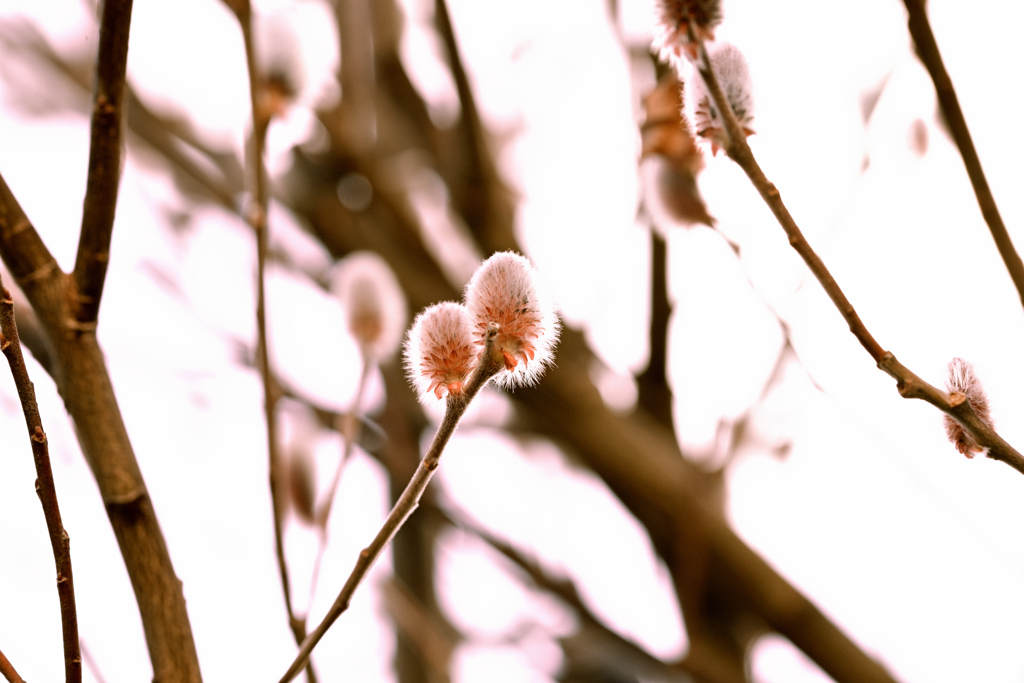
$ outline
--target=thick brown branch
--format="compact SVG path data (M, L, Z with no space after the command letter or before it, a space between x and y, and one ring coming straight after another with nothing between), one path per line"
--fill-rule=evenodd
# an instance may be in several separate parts
M45 276L57 273L59 269L56 261L43 242L40 236L24 214L1 174L0 176L0 255L17 282L37 280Z
M56 567L56 581L61 613L65 667L65 680L69 683L81 683L82 673L69 537L62 523L48 451L47 440L42 424L34 392L21 349L14 311L13 299L0 280L0 349L8 360L25 417L37 476L36 488L42 507Z
M103 0L99 39L99 48L94 89L88 176L81 230L74 273L78 301L74 315L79 324L89 325L96 322L109 260L109 252L121 171L125 78L132 5L132 0Z
M999 252L1024 305L1024 263L1014 246L1003 221L987 181L949 74L946 70L928 18L924 0L903 0L908 12L908 26L918 55L932 79L943 115L962 158L979 206Z
M3 675L9 683L25 683L24 681L4 654L0 651L0 675Z
M192 683L202 680L181 585L174 568L128 436L94 329L84 328L74 319L75 304L68 295L74 286L72 279L57 267L23 211L0 176L0 254L29 301L47 335L53 351L51 373L73 421L84 454L96 481L133 587L147 641L155 679L163 683Z

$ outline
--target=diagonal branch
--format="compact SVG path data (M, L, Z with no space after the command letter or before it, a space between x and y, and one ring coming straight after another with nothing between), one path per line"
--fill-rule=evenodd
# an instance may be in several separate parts
M1024 263L1015 248L1002 219L981 165L951 79L945 67L927 16L924 0L903 0L908 12L908 27L916 48L917 53L932 79L943 115L962 158L980 209L1023 304L1024 300Z
M58 264L35 229L21 209L2 175L0 175L0 255L17 282L35 282L59 271Z
M74 317L80 325L95 326L109 259L109 251L120 179L123 132L122 127L126 67L132 6L132 0L103 0L99 39L99 48L94 89L88 180L83 209L82 225L74 273L78 302Z
M36 488L42 507L56 567L56 581L61 613L65 667L65 679L67 683L81 683L82 673L69 538L62 523L48 451L47 440L42 424L34 392L21 349L14 311L13 299L0 280L0 349L8 360L22 406L29 434L37 476Z
M317 645L329 629L348 608L354 593L397 533L417 507L432 477L439 466L441 457L448 442L455 431L469 404L480 390L501 370L501 362L494 356L494 341L498 328L492 324L484 338L484 346L476 366L466 380L462 392L457 394L448 393L445 413L431 444L409 482L371 543L360 552L354 567L334 602L321 622L302 644L299 654L279 682L287 683L295 678Z
M1001 461L1024 474L1024 457L981 420L961 393L948 394L927 383L900 363L891 352L885 350L872 336L821 259L810 246L786 207L777 188L766 177L756 160L714 73L706 49L700 44L697 67L722 118L729 140L726 149L728 156L742 168L773 213L788 237L791 245L801 256L848 324L851 332L872 357L879 368L897 380L897 387L901 396L925 400L960 423L978 444L988 449L988 457Z
M0 674L10 683L25 683L24 681L4 654L0 651Z

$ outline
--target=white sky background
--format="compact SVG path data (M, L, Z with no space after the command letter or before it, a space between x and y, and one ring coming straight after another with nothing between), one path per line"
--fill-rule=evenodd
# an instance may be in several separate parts
M721 156L709 160L700 185L720 229L743 247L740 263L712 230L673 230L669 238L673 317L671 360L681 438L697 451L707 451L718 418L739 416L757 396L774 360L779 330L764 300L789 321L800 360L754 416L759 442L745 449L731 469L729 514L738 532L903 681L1020 681L1024 676L1018 645L1024 638L1024 556L1016 521L1024 517L1023 481L1012 469L984 459L966 461L945 442L939 414L924 403L906 402L856 343L738 168ZM959 158L937 123L931 84L911 53L901 2L871 0L849 7L811 1L726 0L720 37L739 44L751 64L757 106L753 152L879 342L926 379L941 385L947 360L958 354L976 363L1002 435L1020 447L1022 309L980 216ZM163 171L128 153L100 331L125 419L185 590L206 680L276 680L294 654L275 569L259 379L235 363L230 338L253 339L253 245L238 218L216 210L198 211L185 234L171 234L162 208L182 207ZM523 197L519 215L522 242L550 282L569 324L584 327L611 368L622 374L645 363L647 238L637 219L638 98L653 77L631 70L599 3L592 0L503 3L451 0L455 24L487 120L508 141L501 162ZM539 445L524 453L489 427L468 425L452 442L437 485L473 515L573 577L598 615L660 656L677 657L686 645L666 582L637 526L597 482L569 471L553 448ZM136 4L129 60L131 82L153 103L188 114L210 140L240 146L249 112L240 38L229 14L214 0ZM151 675L133 597L97 491L51 381L32 363L66 526L71 536L81 635L108 682L147 680ZM50 550L32 484L35 476L13 385L0 380L0 645L27 680L59 680L62 663ZM1023 147L1016 94L1005 75L1023 58L1015 32L1024 11L1012 3L978 2L968 14L950 0L930 0L932 23L1004 219L1024 247L1016 152ZM458 681L550 681L560 657L548 638L572 632L571 616L546 601L533 599L471 539L454 535L441 551L440 591L458 626L491 641L523 621L539 627L519 648L479 644L459 650ZM81 116L31 118L19 113L0 82L0 171L65 269L73 264L88 149L87 120ZM319 400L343 409L353 397L356 372L339 305L297 278L272 272L269 285L274 347L281 372ZM384 484L372 459L358 455L344 477L313 617L319 618L386 510ZM353 680L387 680L392 646L375 590L363 590L316 652L323 672L344 668ZM0 1L2 16L30 13L58 45L95 49L82 3ZM273 4L303 25L310 92L316 93L333 39L317 3ZM452 116L450 84L432 65L422 32L407 36L409 64L442 121ZM754 667L764 683L821 680L783 643L764 645ZM271 217L276 236L317 269L329 266L282 210ZM635 42L650 30L650 3L621 0L621 30ZM271 147L282 152L308 129L309 115L297 109L272 135ZM892 73L868 128L861 122L859 97ZM911 123L918 117L928 126L929 151L920 158L907 146ZM301 575L309 538L290 535L295 575ZM328 463L340 446L321 435L317 453ZM786 439L793 445L783 461L767 453ZM177 293L156 282L154 268L172 281ZM370 400L382 397L375 377Z

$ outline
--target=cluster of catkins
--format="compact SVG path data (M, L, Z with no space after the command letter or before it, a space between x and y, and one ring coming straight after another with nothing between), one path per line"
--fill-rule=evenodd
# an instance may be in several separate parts
M460 395L485 346L485 337L489 328L496 326L492 349L501 362L501 369L493 380L504 388L533 384L551 362L559 331L559 323L553 304L543 292L536 269L529 260L514 252L500 252L484 261L465 288L464 303L444 302L430 306L417 316L408 334L405 345L405 360L408 377L423 401L433 394L439 400L447 394Z
M690 127L699 138L708 142L714 154L727 146L728 136L723 121L703 79L693 64L698 58L700 46L705 43L711 66L741 128L747 136L753 134L753 104L752 85L747 64L740 50L732 44L714 40L714 30L722 22L721 0L656 0L656 26L652 41L652 48L661 59L674 67L684 85L684 115L690 123Z

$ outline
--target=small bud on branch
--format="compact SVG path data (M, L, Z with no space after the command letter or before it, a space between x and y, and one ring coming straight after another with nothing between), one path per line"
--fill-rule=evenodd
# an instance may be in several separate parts
M963 394L980 420L986 424L989 428L993 427L988 400L971 364L958 357L951 360L948 366L947 388L949 392ZM944 415L944 421L947 437L960 453L968 458L972 458L983 449L958 422L949 415Z

